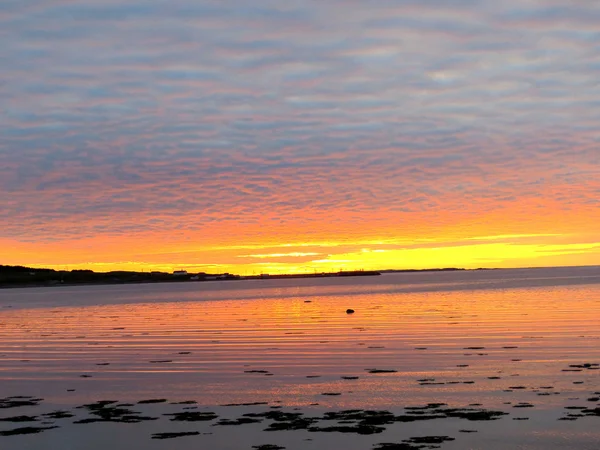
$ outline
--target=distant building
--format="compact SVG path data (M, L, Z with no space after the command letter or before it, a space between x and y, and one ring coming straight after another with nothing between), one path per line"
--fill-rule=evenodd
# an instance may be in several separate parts
M175 276L183 276L188 275L188 272L185 270L177 270L173 272L174 277Z

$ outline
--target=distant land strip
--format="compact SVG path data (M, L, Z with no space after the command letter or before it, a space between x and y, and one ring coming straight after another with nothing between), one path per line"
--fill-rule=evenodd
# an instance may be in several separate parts
M57 270L45 268L37 268L21 266L0 265L0 288L29 287L36 287L74 285L127 284L177 282L202 282L206 281L280 279L339 277L364 276L376 276L385 273L426 272L457 271L467 270L460 268L447 268L388 270L375 271L371 270L354 270L334 272L323 272L288 274L265 274L246 276L227 273L217 274L210 274L202 272L190 273L184 270L180 270L170 273L158 271L148 272L119 271L103 272L95 272L91 270Z

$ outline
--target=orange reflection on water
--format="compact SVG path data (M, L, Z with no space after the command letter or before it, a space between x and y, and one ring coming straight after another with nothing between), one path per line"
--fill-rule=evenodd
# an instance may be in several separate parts
M1 310L0 378L3 389L14 393L17 386L43 382L52 388L52 394L64 402L66 389L74 385L83 391L90 386L101 395L128 397L147 397L159 386L163 396L184 399L191 396L205 404L279 399L289 405L306 405L316 402L334 407L388 407L399 402L450 401L468 404L482 396L488 406L504 404L507 394L503 391L516 384L527 386L524 396L547 383L564 392L564 396L543 397L548 408L564 401L566 395L585 395L590 387L584 382L599 372L562 372L568 365L600 360L599 337L600 289L595 285L507 289L451 290L452 283L443 284L445 291L411 292L428 284L405 287L406 277L388 276L366 283L300 285L253 282L225 284L222 290L188 286L129 286L109 288L69 288L54 290L78 298L82 306ZM95 296L85 296L85 289L101 291L101 297L113 295L136 297L141 303L97 305ZM340 397L322 397L322 392L341 392ZM389 373L371 374L367 369L395 370ZM356 380L342 380L342 376L360 377ZM420 384L422 379L436 380L432 383ZM355 314L346 314L346 308L354 308ZM484 281L471 280L471 286ZM572 384L582 378L583 384Z

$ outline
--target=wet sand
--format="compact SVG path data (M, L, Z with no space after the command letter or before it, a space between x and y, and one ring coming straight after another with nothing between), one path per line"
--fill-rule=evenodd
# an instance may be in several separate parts
M508 279L500 290L460 273L453 276L469 289L406 289L408 276L386 275L366 284L362 280L296 285L293 280L259 286L250 283L208 292L189 287L173 290L166 286L65 288L14 293L0 297L0 448L173 449L304 449L309 448L388 449L439 448L448 449L598 449L600 440L600 285L583 278L580 283L539 283L539 271L528 288L520 276L512 289Z

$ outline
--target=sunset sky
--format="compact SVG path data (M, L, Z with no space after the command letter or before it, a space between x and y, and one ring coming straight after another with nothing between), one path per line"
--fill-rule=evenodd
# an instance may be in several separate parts
M600 264L600 3L596 0L161 0L1 0L0 9L0 262L60 269L204 271L247 274L359 269L455 267L505 267Z

